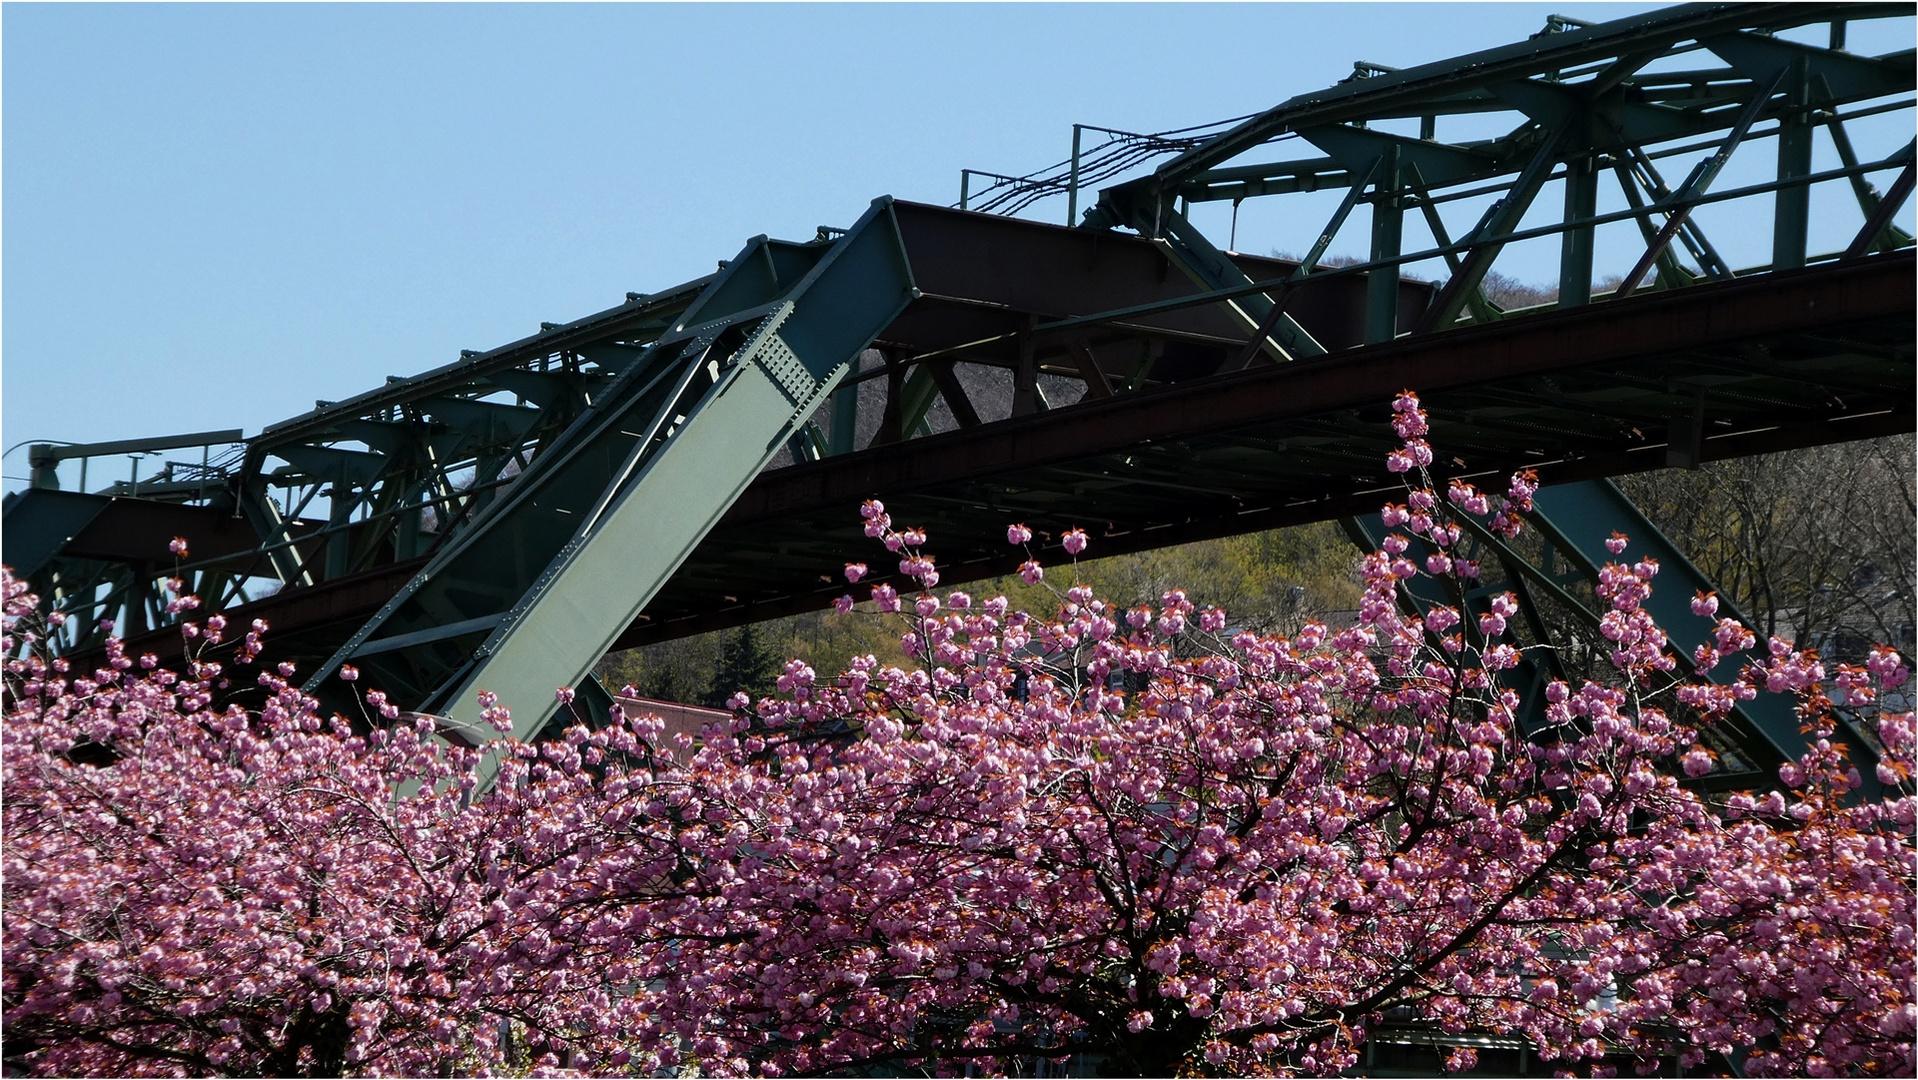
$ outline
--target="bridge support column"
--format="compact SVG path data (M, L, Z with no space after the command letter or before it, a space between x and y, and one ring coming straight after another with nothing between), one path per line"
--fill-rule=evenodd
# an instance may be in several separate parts
M344 693L326 681L344 662L352 662L404 709L441 715L456 730L484 730L477 692L491 690L512 712L517 737L532 738L556 712L555 688L585 686L593 666L773 454L814 414L877 334L917 295L889 200L883 200L832 243L790 244L756 238L593 403L513 484L309 678L305 688L326 698Z
M851 453L856 449L856 431L858 416L859 383L843 386L832 396L831 426L828 435L828 452L832 455ZM863 361L863 353L861 358L854 363L853 370L855 374L860 370L859 364Z
M1718 590L1609 479L1551 485L1538 489L1527 525L1539 538L1523 545L1530 557L1484 528L1475 518L1460 517L1469 535L1455 553L1482 564L1480 580L1462 590L1456 582L1419 576L1407 582L1400 602L1421 618L1434 605L1456 606L1465 617L1461 631L1475 648L1493 644L1476 631L1493 595L1509 590L1516 594L1525 620L1508 628L1501 640L1521 648L1521 663L1501 674L1501 683L1519 694L1518 727L1529 736L1540 733L1545 715L1542 692L1548 680L1570 678L1561 660L1582 648L1564 633L1576 624L1595 639L1604 605L1594 605L1571 587L1581 580L1595 583L1605 563L1653 558L1660 564L1659 581L1644 606L1666 633L1680 669L1698 681L1724 684L1736 679L1747 665L1768 658L1763 645L1728 658L1708 673L1693 671L1690 659L1698 647L1714 640L1715 620L1691 611L1692 596ZM1713 738L1736 755L1697 783L1708 788L1763 786L1774 783L1779 765L1806 752L1812 739L1800 729L1796 700L1791 695L1766 693L1738 704L1731 714L1711 728ZM1832 742L1843 745L1865 779L1853 798L1880 798L1886 793L1872 770L1878 755L1869 742L1841 721ZM1344 521L1348 536L1364 550L1376 550L1390 532L1376 513ZM1625 555L1613 555L1604 544L1620 531L1631 541ZM1719 614L1753 625L1721 597ZM1429 550L1415 539L1408 554L1420 562Z
M1558 307L1581 307L1590 302L1593 264L1593 227L1587 226L1569 230L1563 235L1561 247L1561 266ZM1568 221L1588 219L1596 214L1597 175L1595 157L1589 155L1568 160L1566 165L1564 217Z
M1371 259L1374 263L1397 259L1401 253L1403 225L1403 205L1400 193L1399 153L1396 145L1388 145L1382 154L1378 166L1372 209L1372 238ZM1400 269L1395 265L1375 269L1368 273L1365 327L1366 344L1389 342L1396 337Z
M1803 177L1811 173L1813 121L1809 107L1809 81L1805 57L1798 57L1783 79L1788 111L1779 120L1777 179L1783 181ZM1810 188L1807 184L1778 189L1775 199L1773 270L1803 267L1806 259Z

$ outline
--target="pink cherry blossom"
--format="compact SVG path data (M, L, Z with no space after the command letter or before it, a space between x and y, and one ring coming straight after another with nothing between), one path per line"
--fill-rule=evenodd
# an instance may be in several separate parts
M1082 1051L1135 1073L1332 1074L1358 1070L1379 1027L1483 1034L1522 1043L1552 1070L1601 1074L1623 1062L1708 1072L1735 1057L1748 1074L1910 1075L1913 1065L1914 798L1907 786L1862 799L1860 768L1833 745L1835 697L1884 748L1876 778L1909 786L1918 730L1883 694L1909 676L1893 649L1841 666L1780 640L1721 684L1680 682L1665 632L1647 612L1658 569L1650 560L1601 567L1602 645L1589 674L1544 685L1544 732L1527 730L1502 673L1518 663L1519 598L1504 593L1408 614L1407 587L1467 591L1463 560L1418 566L1402 544L1364 559L1358 622L1277 637L1237 628L1178 588L1127 612L1075 581L1050 612L922 595L908 614L892 585L873 585L874 617L899 630L910 664L857 656L838 674L788 662L769 697L735 694L697 737L620 708L597 730L575 723L534 744L437 734L373 687L363 697L381 719L328 717L274 669L227 704L213 682L253 663L252 643L193 640L181 673L134 664L117 641L84 676L39 653L34 598L6 576L3 991L10 1067L48 1075L1009 1073ZM1751 791L1685 787L1716 768L1708 734L1730 706L1777 687L1797 700L1811 749ZM1409 391L1393 404L1408 475L1403 526L1428 539L1451 536L1484 493L1440 499L1421 468L1425 417ZM1707 649L1721 660L1755 644L1749 629L1722 618ZM908 547L875 500L860 511L875 540ZM1501 509L1515 529L1530 482L1513 480ZM484 719L510 732L507 710L482 691ZM1473 1051L1451 1050L1446 1068L1472 1068Z

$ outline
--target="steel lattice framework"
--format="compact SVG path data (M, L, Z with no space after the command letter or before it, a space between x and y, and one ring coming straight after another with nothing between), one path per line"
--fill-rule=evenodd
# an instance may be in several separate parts
M452 738L476 720L475 690L498 691L526 736L546 724L558 684L605 702L588 672L606 650L825 606L836 593L831 570L859 543L854 504L882 496L900 519L936 527L948 582L1007 572L1007 550L986 541L1012 517L1053 532L1087 525L1110 553L1332 517L1375 540L1389 397L1409 385L1425 397L1450 476L1534 467L1545 477L1534 547L1517 551L1483 536L1489 586L1517 588L1591 620L1574 584L1594 574L1612 528L1664 544L1603 476L1914 429L1912 238L1892 223L1913 188L1913 51L1865 56L1844 48L1850 23L1912 15L1904 4L1695 4L1593 26L1557 18L1529 41L1402 71L1361 64L1352 79L1235 122L1148 137L1079 126L1070 160L1025 178L968 171L959 210L879 199L856 223L795 243L756 237L715 273L316 409L245 438L235 431L32 450L33 487L7 500L4 558L73 617L57 647L83 657L112 629L138 649L178 650L162 582L177 572L211 609L272 622L275 657L296 660L322 698L340 698L337 667L351 661L405 709L441 716ZM1192 223L1192 206L1342 190L1344 196L1302 260L1262 258L1223 249ZM1504 311L1483 286L1510 245L1557 239L1557 300L1537 309ZM1726 783L1744 783L1802 745L1793 716L1746 710ZM1698 219L1701 207L1735 203L1771 227L1769 262L1733 268ZM1842 251L1810 251L1810 194L1822 184L1851 193L1857 229ZM1597 229L1635 232L1640 255L1617 282L1594 277ZM1056 195L1067 199L1070 228L996 215ZM1676 551L1665 551L1671 599L1710 585ZM134 455L130 479L88 489L88 460ZM1767 160L1764 181L1715 187L1734 155ZM1082 187L1157 159L1152 172L1104 189L1080 216ZM1365 220L1365 261L1323 262ZM1703 623L1677 608L1660 614L1683 647ZM1493 138L1440 139L1465 121L1505 124ZM1600 185L1615 185L1624 208L1598 212ZM177 569L166 547L187 536L192 560ZM1552 674L1549 649L1518 680ZM1841 164L1813 170L1821 138ZM1894 140L1873 117L1903 117Z

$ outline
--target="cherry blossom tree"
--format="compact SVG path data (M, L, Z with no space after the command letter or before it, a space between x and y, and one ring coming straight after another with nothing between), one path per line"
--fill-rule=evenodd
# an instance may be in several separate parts
M104 666L84 675L33 653L32 598L10 577L6 585L8 655L5 729L5 1053L11 1065L54 1075L340 1075L343 1071L460 1075L497 1066L508 1055L500 1034L517 1035L525 1063L551 1065L583 1039L605 992L543 999L541 970L498 964L506 913L519 898L579 874L582 848L530 826L521 797L538 793L510 783L475 801L478 753L429 738L430 719L406 724L377 691L366 696L387 725L358 736L340 716L324 721L281 669L256 676L263 704L211 707L258 650L260 625L227 657L219 615L188 631L204 648L180 676L110 646ZM522 774L540 750L501 742L508 777Z
M1749 1073L1909 1074L1913 1065L1913 717L1877 705L1908 673L1888 649L1859 666L1827 665L1780 642L1728 686L1680 682L1668 641L1642 608L1658 569L1619 539L1600 586L1611 677L1547 687L1547 730L1521 735L1503 674L1521 661L1510 595L1474 618L1460 604L1407 615L1398 592L1420 574L1460 591L1477 572L1458 552L1466 515L1509 537L1520 529L1536 480L1520 474L1500 494L1431 481L1424 412L1409 393L1393 409L1408 494L1383 512L1397 533L1367 562L1359 623L1262 637L1170 590L1157 605L1120 610L1072 583L1043 616L945 591L923 529L897 528L877 501L861 513L916 590L871 585L868 614L897 621L909 667L860 658L836 676L788 663L773 697L745 699L698 740L666 740L656 718L622 717L539 744L453 748L370 692L381 726L320 717L279 672L259 676L264 705L212 708L213 694L241 668L202 657L177 678L119 654L84 677L33 655L28 597L9 583L4 995L8 1059L40 1072L467 1072L519 1066L599 1072L1011 1071L1032 1060L1090 1054L1115 1074L1329 1074L1350 1068L1380 1031L1411 1026L1517 1036L1568 1070L1739 1065ZM1745 697L1796 693L1815 747L1767 789L1710 801L1681 782L1713 768L1699 735ZM1876 732L1892 799L1858 800L1856 768L1829 741L1839 707ZM1709 670L1752 643L1749 628L1720 619L1716 643L1689 659ZM1020 572L1029 584L1067 576L1033 554ZM479 790L481 755L496 755L498 781ZM1076 560L1089 539L1075 530L1061 545Z

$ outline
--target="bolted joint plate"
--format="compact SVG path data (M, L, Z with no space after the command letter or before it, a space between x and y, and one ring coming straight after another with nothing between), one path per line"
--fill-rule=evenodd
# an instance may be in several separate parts
M796 407L803 406L815 398L821 383L776 332L768 332L761 338L753 358L771 377L775 383L792 401Z

